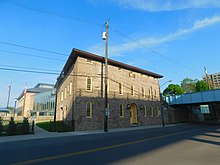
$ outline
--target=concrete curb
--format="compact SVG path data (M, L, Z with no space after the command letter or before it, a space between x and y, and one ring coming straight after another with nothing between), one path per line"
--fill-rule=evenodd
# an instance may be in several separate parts
M7 136L0 137L0 143L9 142L21 141L26 140L34 140L48 138L64 137L71 136L78 136L87 135L109 133L122 132L138 130L146 129L159 128L164 127L160 125L156 125L154 126L147 126L135 127L123 128L109 129L109 131L107 132L102 131L104 130L85 131L67 132L58 133L56 132L48 132L36 126L35 134L25 135ZM170 125L166 125L166 127L181 125L185 125L183 124L174 124Z

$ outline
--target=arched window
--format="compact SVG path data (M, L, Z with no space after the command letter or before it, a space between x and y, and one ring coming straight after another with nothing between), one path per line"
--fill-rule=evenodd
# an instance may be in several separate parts
M161 112L159 107L157 105L156 109L157 117L160 117L161 116Z
M154 112L152 111L154 111L153 106L150 106L150 114L152 118L154 116Z
M92 116L92 103L90 102L86 102L86 116L87 118L91 118Z
M143 105L144 118L145 117L147 117L147 109L145 105Z
M122 104L120 104L119 111L119 115L120 117L124 117L124 105Z

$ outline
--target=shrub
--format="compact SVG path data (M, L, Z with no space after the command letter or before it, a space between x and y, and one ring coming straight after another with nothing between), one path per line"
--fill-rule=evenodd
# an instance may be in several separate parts
M10 135L15 135L17 130L17 126L14 121L14 118L12 117L11 116L9 124L7 128L7 134Z
M21 125L21 133L24 134L29 134L29 125L28 118L25 118L24 116L23 123Z

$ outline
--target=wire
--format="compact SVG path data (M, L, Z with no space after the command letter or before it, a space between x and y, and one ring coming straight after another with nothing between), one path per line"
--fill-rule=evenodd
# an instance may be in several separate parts
M0 44L2 44L14 46L28 49L39 51L49 53L60 55L65 56L69 56L66 54L57 52L46 50L41 49L37 48L30 47L17 44L7 42L1 41L0 40Z
M48 71L57 72L61 72L59 70L55 70L47 69L37 68L25 67L10 65L6 65L0 64L0 66L5 67L9 67L13 68L17 69L15 68L26 69L37 70Z
M21 72L33 73L42 74L57 75L59 75L59 73L51 72L35 71L31 70L15 69L9 68L4 68L0 67L0 70L10 71Z
M24 56L34 57L39 58L52 60L61 61L66 61L64 60L55 58L42 56L29 54L17 52L4 50L0 49L1 52L11 53L12 54L16 54Z
M83 19L76 17L66 15L62 14L59 14L57 13L44 10L31 7L29 7L24 4L12 1L8 1L8 0L7 1L1 0L1 2L9 4L15 6L21 7L32 11L41 13L54 16L61 18L73 20L84 23L91 24L98 26L102 25L94 21Z

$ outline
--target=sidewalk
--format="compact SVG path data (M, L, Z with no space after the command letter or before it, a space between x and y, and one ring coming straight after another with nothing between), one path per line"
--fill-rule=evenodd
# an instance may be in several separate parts
M44 130L36 125L35 126L35 134L25 135L7 136L0 137L0 143L7 142L19 141L28 140L38 139L49 138L61 137L70 136L86 135L97 134L101 134L105 133L106 134L103 130L82 131L68 132L56 133L58 132L49 132L45 130ZM109 131L107 133L120 132L128 131L145 129L156 128L162 127L162 125L158 125L154 126L147 126L123 128L109 129ZM170 126L174 126L179 124L174 124L172 125L167 125L166 127Z

